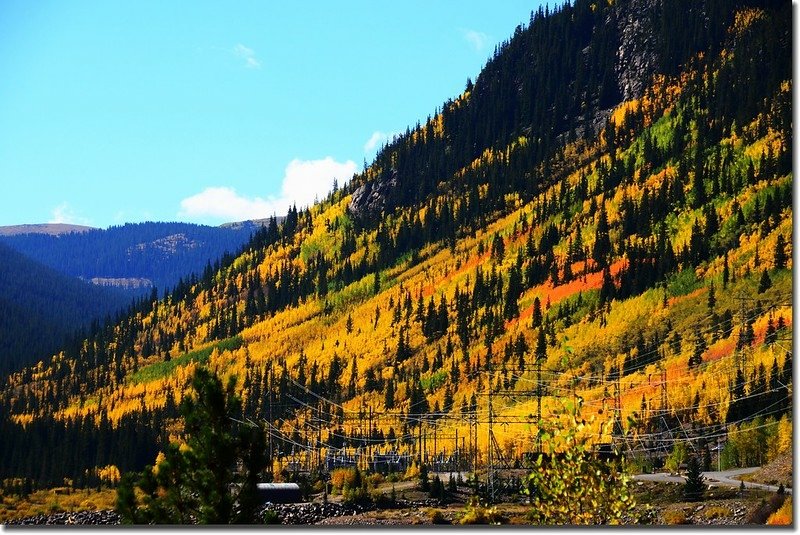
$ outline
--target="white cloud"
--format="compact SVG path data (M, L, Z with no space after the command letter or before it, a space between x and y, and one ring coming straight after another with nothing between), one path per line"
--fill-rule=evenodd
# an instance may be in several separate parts
M233 48L233 52L236 56L244 61L244 66L251 69L261 69L261 62L257 58L254 50L240 43Z
M210 187L197 194L182 200L178 218L195 219L210 218L228 222L269 217L274 214L283 216L293 203L299 208L307 206L328 193L332 187L335 178L340 186L348 182L357 169L354 161L338 162L331 157L318 160L292 160L286 167L279 196L258 197L250 198L238 194L235 189L227 187Z
M463 38L471 45L476 52L482 52L486 47L489 42L489 36L483 32L470 29L461 29Z
M209 218L231 221L262 218L267 217L273 213L273 206L271 202L258 197L251 199L238 195L235 189L226 187L209 187L201 192L182 200L179 217L192 219Z
M47 223L54 224L64 224L89 225L90 221L86 218L79 215L72 209L68 202L65 201L54 208L51 215L51 219Z
M375 131L364 145L364 154L370 154L383 144L395 138L400 133L394 132L389 132Z
M298 207L310 205L316 198L320 198L331 190L335 178L341 186L350 180L357 169L356 163L350 160L342 163L336 161L329 156L320 160L305 160L293 159L286 167L282 185L281 197L287 210L291 202L296 202Z

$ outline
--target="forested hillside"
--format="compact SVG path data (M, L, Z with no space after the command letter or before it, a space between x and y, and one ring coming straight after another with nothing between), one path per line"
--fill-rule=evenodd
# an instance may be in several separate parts
M132 295L148 295L153 287L161 291L171 288L192 273L198 273L225 254L235 254L259 227L245 222L234 226L214 227L184 223L164 223L148 222L53 235L46 233L17 233L7 236L0 235L0 241L31 258L60 272L103 286L114 286L128 291Z
M761 463L791 446L792 326L791 4L750 0L633 0L607 3L577 0L552 12L539 11L497 50L477 79L430 117L386 146L364 172L308 210L291 210L281 222L270 220L240 253L176 286L164 299L145 301L117 324L94 328L87 339L35 366L7 377L1 400L0 478L23 477L48 485L66 478L93 484L107 465L135 468L166 439L178 437L176 407L196 366L204 365L225 377L235 375L244 400L243 417L267 422L276 478L288 462L319 464L334 448L363 446L420 455L461 455L483 467L490 451L520 464L546 440L540 425L567 405L581 407L586 435L651 463L673 454L677 433L704 457L719 440L726 467ZM158 429L141 435L137 451L129 443L133 429ZM102 441L102 449L83 449L83 437ZM498 423L489 441L488 420Z
M51 355L65 344L66 340L83 327L88 327L92 321L102 321L121 311L130 301L130 297L112 289L98 288L41 265L0 243L0 328L0 373L5 374L36 362L46 355Z

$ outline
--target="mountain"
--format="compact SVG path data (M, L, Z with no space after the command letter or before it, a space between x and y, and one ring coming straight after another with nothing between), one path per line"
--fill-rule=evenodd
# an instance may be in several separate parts
M41 265L0 243L0 373L4 374L36 362L60 349L71 336L76 335L79 328L87 328L92 321L99 321L121 310L129 304L130 298L121 292L95 287Z
M0 226L0 236L13 236L23 234L43 234L56 236L65 234L86 232L92 230L97 230L93 227L79 225L55 223L47 223L43 224L29 224L5 226Z
M792 154L791 5L753 0L635 0L608 2L578 0L554 10L539 10L498 48L476 80L424 121L393 140L363 173L321 202L261 228L236 257L230 256L195 280L183 281L166 297L140 303L136 310L39 366L9 375L2 391L0 433L0 477L28 477L48 485L67 477L82 484L95 484L97 468L112 464L125 469L142 465L140 451L154 452L175 432L177 408L194 368L203 364L225 377L236 376L244 400L243 417L269 421L270 452L280 465L309 462L343 446L399 450L422 460L421 451L456 457L462 470L483 472L490 456L523 465L547 438L542 421L554 423L564 411L576 411L595 444L611 443L642 465L678 458L683 442L708 457L716 440L728 440L720 461L733 466L768 458L791 438L792 342ZM100 449L78 449L87 441L105 445ZM141 429L136 448L127 442ZM39 448L21 448L37 437Z
M222 228L238 230L246 229L252 232L256 232L260 227L268 225L271 218L264 218L260 219L256 219L235 222L225 223L219 226ZM276 223L281 223L284 217L276 217Z
M26 225L0 228L0 241L31 258L62 273L83 279L96 285L116 287L128 291L133 295L145 295L153 288L166 290L177 284L181 278L187 278L193 273L199 273L226 254L235 254L262 225L258 222L247 221L228 227L214 227L183 223L161 223L151 222L113 226L106 229L94 229L83 227L77 233L74 226Z

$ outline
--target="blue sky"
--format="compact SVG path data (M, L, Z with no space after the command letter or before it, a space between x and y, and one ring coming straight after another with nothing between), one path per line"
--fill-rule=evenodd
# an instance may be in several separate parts
M386 137L426 118L446 99L461 93L468 76L474 79L498 42L508 38L538 7L536 0L492 2L405 0L401 2L208 2L128 1L82 2L3 0L0 13L0 225L46 222L66 222L103 227L142 220L187 221L211 224L283 213L291 201L304 205L328 190L334 175L342 182L371 159Z

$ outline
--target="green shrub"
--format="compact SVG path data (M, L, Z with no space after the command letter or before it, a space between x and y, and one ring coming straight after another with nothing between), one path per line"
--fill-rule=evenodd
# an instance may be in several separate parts
M704 511L704 515L706 519L713 520L713 519L722 518L730 516L731 512L727 507L719 506L711 506Z
M263 517L263 523L271 525L280 524L281 522L278 514L274 511L269 509L264 512Z
M428 509L428 516L432 524L438 524L436 525L445 524L450 524L445 518L443 514L440 510L434 509Z
M476 497L472 497L466 504L464 511L460 520L460 524L465 525L481 524L482 525L488 524L497 525L506 523L509 520L499 512L496 507L488 508L481 504Z
M672 451L665 461L665 468L671 472L677 472L682 464L685 463L688 457L686 446L683 442L676 442Z
M564 415L565 419L555 418L542 429L541 442L549 446L548 456L540 454L535 462L534 469L523 483L522 492L530 497L532 508L528 516L532 523L544 525L573 525L620 524L624 516L633 512L635 500L629 487L630 477L624 472L624 463L600 460L585 435L581 435L589 424L581 419L579 406L569 403Z
M364 485L356 488L345 488L342 493L344 504L359 504L366 505L372 503L372 498Z

